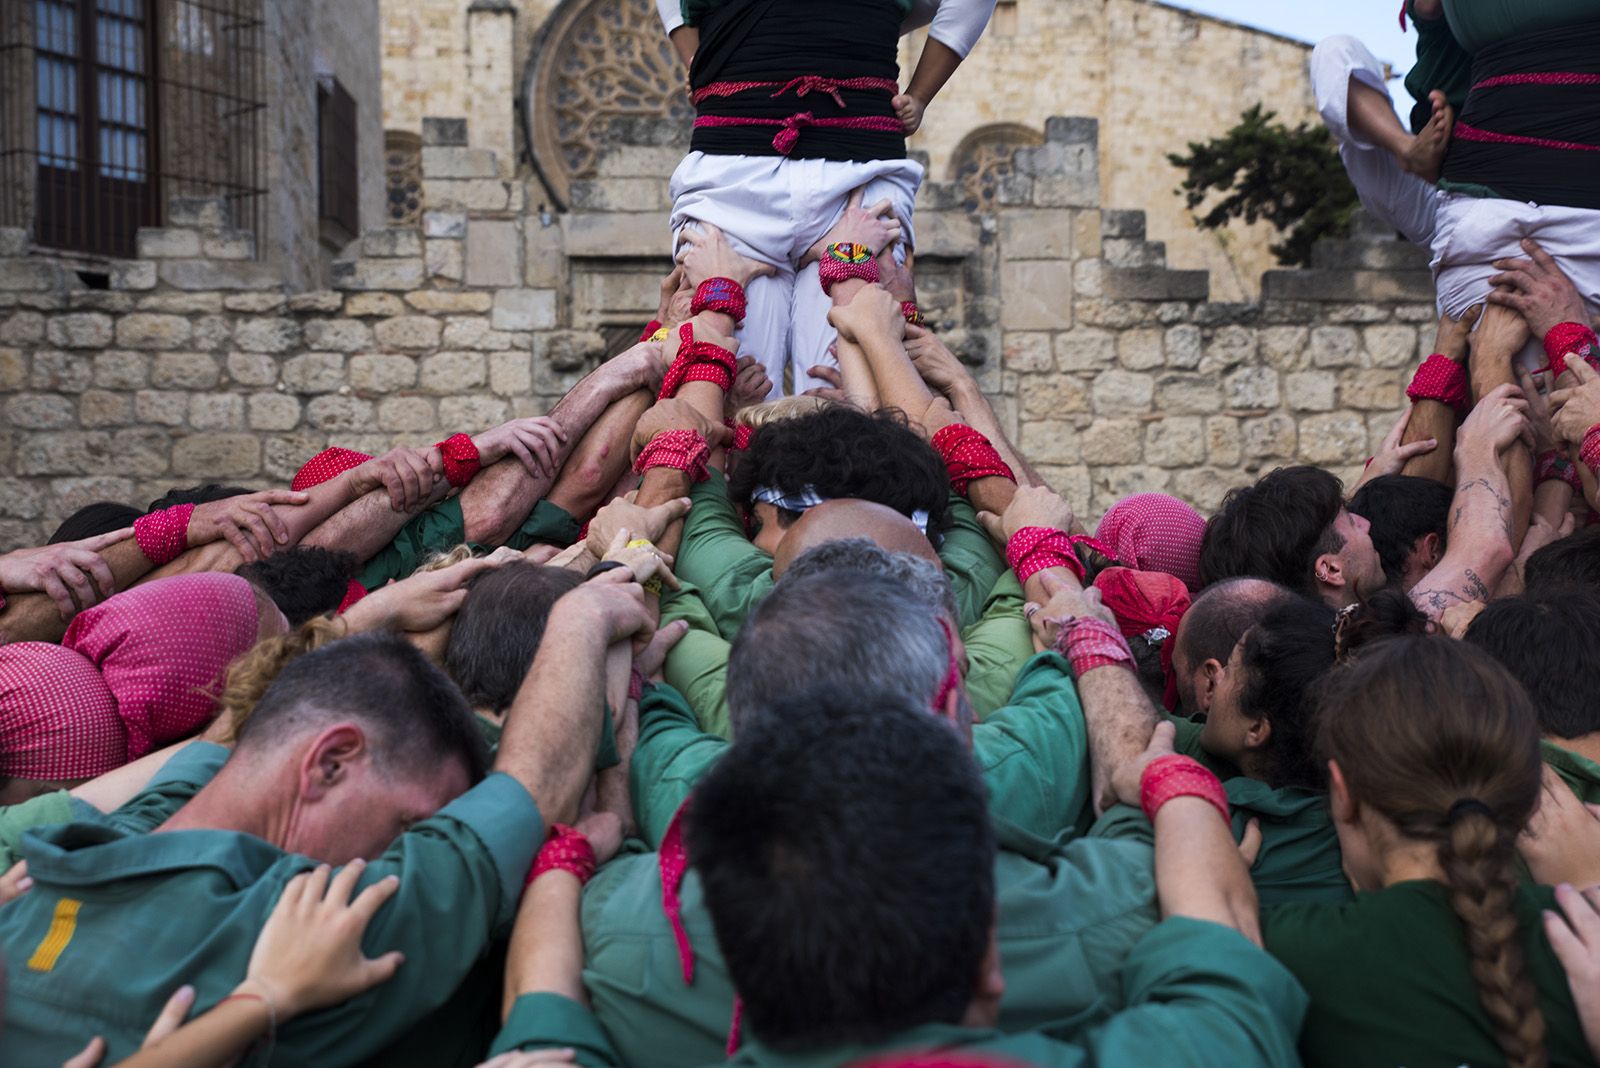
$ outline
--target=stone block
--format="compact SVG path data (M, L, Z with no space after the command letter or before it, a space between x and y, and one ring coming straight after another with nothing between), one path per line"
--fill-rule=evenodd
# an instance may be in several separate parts
M29 259L10 259L0 261L0 291L11 290L29 292L38 292L64 289L67 285L67 275L59 264Z
M1405 390L1409 377L1399 370L1376 369L1348 370L1340 375L1340 391L1341 407L1367 411L1393 411L1405 403Z
M1191 301L1208 299L1209 294L1209 273L1202 270L1171 270L1153 267L1107 267L1102 273L1102 282L1106 296L1123 300Z
M396 227L369 231L361 237L361 257L366 258L401 258L421 256L423 252L421 235L414 229Z
M29 232L26 228L4 227L0 229L0 257L21 257L27 254L31 241Z
M531 356L525 352L508 352L494 353L489 356L489 385L492 392L503 395L524 396L532 390Z
M1089 411L1087 384L1079 379L1066 375L1032 377L1025 379L1018 391L1024 417L1031 420L1052 420Z
M1168 365L1174 369L1191 370L1199 367L1203 354L1203 333L1198 327L1190 324L1182 324L1167 328L1165 333L1164 346Z
M222 306L226 311L255 315L264 315L278 312L289 306L289 299L281 293L262 291L229 294L222 299Z
M271 386L277 381L279 361L272 356L264 354L234 352L227 355L226 370L235 383L250 386Z
M1429 269L1429 251L1408 241L1384 240L1345 240L1325 238L1314 244L1311 250L1311 264L1312 268L1343 270L1365 269L1389 271L1405 270L1416 271Z
M344 305L345 299L341 293L333 290L318 290L291 295L288 299L288 307L291 312L330 314L339 312Z
M1091 208L1100 206L1100 178L1097 170L1092 169L1083 171L1035 175L1032 181L1032 201L1035 205L1052 208Z
M47 335L50 344L63 348L103 348L111 343L114 335L112 317L99 313L80 313L58 316L49 321Z
M241 320L235 332L234 343L240 351L276 354L282 354L298 349L302 340L301 325L296 320L285 318L253 318Z
M1047 372L1055 368L1055 362L1052 350L1052 336L1047 332L1013 332L1004 334L1002 352L1002 364L1005 370L1028 373Z
M554 289L501 289L494 294L491 324L495 330L514 331L546 330L557 326L557 295Z
M606 149L600 154L595 171L602 177L627 177L646 176L666 179L682 161L684 153L681 147L675 144L659 145L617 144Z
M189 340L192 330L189 320L177 315L151 313L134 313L123 317L116 323L115 334L116 344L121 348L155 350L179 348Z
M465 146L469 143L467 118L461 117L425 117L422 121L422 138L424 146Z
M370 259L334 261L332 271L334 288L346 291L406 291L419 288L425 281L424 262L418 258L398 258L394 259Z
M1258 350L1267 365L1280 370L1295 371L1304 369L1308 365L1309 357L1308 347L1309 330L1302 326L1271 326L1260 330L1258 336Z
M961 258L978 253L985 240L982 226L978 218L964 212L919 212L914 219L917 255L933 258ZM1014 258L1025 258L1020 253Z
M1224 326L1216 331L1206 346L1198 369L1204 374L1216 374L1254 363L1257 355L1257 338L1254 331L1238 326Z
M428 314L488 313L491 309L494 300L490 293L480 292L437 290L420 290L405 295L405 303L415 310Z
M1337 379L1333 373L1325 371L1289 372L1284 379L1285 402L1294 410L1323 412L1332 410L1335 405Z
M248 416L250 428L254 430L278 432L292 430L300 423L302 404L295 396L270 392L251 395L248 399Z
M142 260L165 259L192 259L202 256L201 234L196 230L181 228L140 228L135 235L136 257Z
M1081 327L1055 335L1054 350L1057 369L1064 372L1099 372L1112 366L1115 361L1115 337L1111 332L1097 328Z
M194 321L192 334L188 347L197 349L212 350L226 347L232 336L232 324L228 318L219 315L202 317Z
M169 426L182 426L187 419L188 403L188 394L183 392L158 390L140 390L133 395L137 420L141 423Z
M247 477L259 473L261 448L260 441L256 436L245 433L207 433L187 436L176 441L172 449L172 464L175 473L206 479Z
M264 262L244 261L218 261L202 260L173 260L161 261L158 268L160 281L174 288L191 291L223 290L230 291L270 290L282 288L282 281L274 267Z
M367 324L357 319L341 318L313 319L306 322L304 328L305 345L311 350L348 353L370 348L373 343L373 331Z
M1220 466L1231 467L1239 465L1242 445L1238 418L1227 416L1213 416L1205 420L1206 457L1209 463Z
M1208 414L1218 412L1222 407L1222 395L1219 382L1215 377L1183 373L1172 373L1160 377L1155 384L1156 403L1158 410L1165 414Z
M216 358L206 353L162 353L155 358L151 379L153 385L165 389L210 389L217 385L220 373Z
M223 228L231 225L231 213L224 197L173 197L168 199L168 217L173 226L197 228Z
M358 391L385 394L415 386L418 372L416 358L399 355L358 355L351 358L349 366L350 385Z
M1108 266L1123 268L1166 268L1166 245L1161 242L1116 238L1102 240L1102 257Z
M467 215L457 212L428 211L423 214L423 235L428 238L445 238L462 239L466 237Z
M390 293L372 292L352 293L345 299L344 314L350 317L394 316L404 314L405 308L400 297Z
M146 291L154 288L159 280L156 264L146 261L121 261L111 265L108 272L110 289L118 291Z
M92 364L90 358L84 354L53 351L38 351L33 355L30 382L32 389L56 392L80 392L90 385L92 377Z
M28 364L27 358L21 350L13 348L0 348L0 391L13 391L21 388L27 378Z
M1126 330L1117 336L1117 349L1118 359L1122 366L1130 370L1149 370L1161 367L1165 363L1164 332L1158 328Z
M1330 369L1358 366L1359 360L1359 339L1355 329L1347 327L1330 326L1316 328L1310 331L1309 350L1312 365L1317 368Z
M1244 438L1244 452L1247 458L1285 460L1296 456L1297 428L1294 418L1282 413L1273 413L1266 416L1244 420L1241 424Z
M354 397L335 395L317 396L306 404L305 415L307 423L314 428L337 432L367 431L376 428L374 406L370 401Z
M524 249L524 284L529 288L567 288L568 264L565 252L563 231L556 223L556 217L546 214L525 217L523 227Z
M421 154L424 179L460 179L495 178L499 176L499 165L496 153L488 149L456 146L424 146Z
M1135 210L1107 210L1100 213L1100 233L1103 238L1118 239L1143 240L1146 236L1146 212Z
M57 431L25 435L19 444L14 473L24 476L53 475L90 475L106 470L112 462L111 435L104 431Z
M426 273L430 277L437 277L458 282L464 279L464 242L457 240L430 240L426 243L425 262Z
M263 474L287 484L308 458L326 447L328 443L328 434L304 429L288 433L268 436L264 442L263 455ZM357 443L349 438L341 438L347 442L347 447L352 447Z
M606 342L604 336L595 331L559 331L545 337L543 347L543 363L553 370L560 372L574 372L582 369L590 363L604 358L606 354Z
M1299 454L1306 462L1317 464L1359 463L1366 456L1367 436L1365 421L1359 414L1342 412L1310 416L1302 420L1299 429Z
M1364 348L1372 365L1381 368L1407 368L1417 359L1418 347L1418 330L1412 326L1402 325L1369 326L1362 332Z
M0 320L0 344L19 346L31 346L42 342L46 334L46 317L34 311L17 311L8 317Z
M157 428L132 427L113 431L111 441L111 451L116 458L115 469L120 473L147 477L163 475L168 471L168 461L171 439L167 431Z
M487 380L487 361L482 354L474 352L448 352L428 357L421 362L420 387L433 393L447 394L467 389L483 387Z
M196 430L233 430L243 428L245 403L243 397L232 393L199 393L191 395L189 407L189 425Z
M660 212L670 207L666 180L661 178L626 177L575 180L571 186L571 205L573 210L584 211L632 212Z
M451 212L478 213L518 210L513 204L513 184L499 179L434 179L426 182L426 194L429 205L436 210Z
M256 244L254 235L246 231L226 229L203 230L201 237L202 255L208 259L223 261L246 261L254 259L256 252Z
M437 347L441 338L443 325L439 320L425 316L402 316L396 318L380 321L373 328L374 337L378 345L387 349L414 350L425 350Z
M1192 466L1204 453L1206 440L1203 422L1199 417L1174 416L1157 421L1145 428L1145 444L1143 456L1146 463L1162 467L1180 468Z
M468 285L492 287L501 286L516 286L521 283L522 273L520 258L521 244L515 222L469 218L466 241L465 279Z
M20 429L53 430L74 426L76 422L76 407L70 398L56 394L34 393L20 393L7 398L5 406L6 421L12 426Z
M1154 379L1149 375L1114 369L1100 373L1094 380L1091 393L1092 404L1094 413L1109 416L1120 416L1148 411L1152 401L1154 389Z
M437 424L433 400L423 397L404 396L383 398L378 407L378 425L382 430L395 432L419 432L433 429Z
M1294 301L1337 303L1369 301L1377 303L1430 302L1434 299L1434 289L1430 273L1426 271L1391 271L1295 269L1267 271L1262 277L1262 296L1264 301Z
M181 292L166 291L149 294L138 300L138 310L179 315L199 315L220 313L223 309L223 298L219 292Z
M1173 493L1187 501L1204 514L1210 514L1218 509L1227 493L1239 480L1235 472L1213 468L1191 468L1174 473L1172 484Z
M559 215L564 247L570 257L616 258L667 257L672 250L658 215L651 214L597 213L572 212Z
M111 291L107 289L79 289L66 294L67 306L74 310L122 313L134 310L135 298L133 294Z
M1024 330L1066 330L1072 327L1072 263L1060 260L1008 261L1001 266L1001 281L1002 319L1009 328Z
M1242 409L1273 408L1280 403L1280 391L1277 373L1270 368L1256 367L1246 367L1227 375L1224 381L1224 397L1227 408Z
M1109 464L1138 463L1142 457L1143 447L1140 422L1132 419L1097 419L1078 436L1082 459L1091 464Z
M16 519L37 519L43 515L43 492L40 486L23 480L11 478L0 478L0 516Z
M462 395L446 397L439 401L439 420L442 425L452 427L489 428L506 421L510 416L509 404L503 399L487 395Z
M1072 256L1072 212L1060 210L1019 208L999 214L1001 254L1009 259L1066 259Z
M510 334L492 329L489 321L478 317L460 317L447 320L443 333L442 344L447 349L470 349L480 351L503 351L512 347L512 338Z
M344 357L337 353L307 353L290 359L282 365L281 378L283 386L292 393L335 393L344 383Z

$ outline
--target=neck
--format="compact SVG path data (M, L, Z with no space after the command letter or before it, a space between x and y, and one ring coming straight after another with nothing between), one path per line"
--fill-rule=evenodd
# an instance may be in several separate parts
M263 803L263 798L272 797L272 792L253 789L237 774L229 775L226 766L215 778L156 830L160 832L187 830L224 830L253 835L282 848L287 839L288 814L281 811L275 806Z
M1574 738L1561 738L1553 736L1546 736L1546 740L1552 744L1569 752L1600 764L1600 732L1594 732Z
M1438 861L1438 847L1431 843L1400 838L1379 859L1381 884L1386 888L1401 882L1424 880L1444 882L1444 873Z

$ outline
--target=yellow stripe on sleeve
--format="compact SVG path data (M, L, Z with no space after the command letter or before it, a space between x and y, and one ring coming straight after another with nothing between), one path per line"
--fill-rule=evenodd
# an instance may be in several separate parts
M51 972L75 933L77 918L82 902L72 898L62 898L57 902L49 930L26 965L31 971Z

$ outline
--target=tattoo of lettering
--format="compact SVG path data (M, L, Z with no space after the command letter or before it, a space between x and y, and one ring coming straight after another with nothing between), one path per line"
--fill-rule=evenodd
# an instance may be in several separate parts
M1454 589L1416 590L1412 593L1413 602L1436 620L1448 609L1456 605L1476 601L1487 603L1490 598L1490 591L1486 583L1471 568L1466 568L1460 581Z
M1468 495L1480 491L1488 495L1494 502L1501 527L1509 540L1514 540L1513 529L1513 505L1510 497L1503 494L1498 487L1486 479L1477 478L1460 485L1457 490L1456 499L1461 502L1455 507L1449 526L1452 533L1460 526L1466 509Z

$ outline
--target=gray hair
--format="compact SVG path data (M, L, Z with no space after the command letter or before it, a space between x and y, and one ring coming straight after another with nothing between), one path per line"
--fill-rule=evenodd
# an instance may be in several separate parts
M796 558L788 567L778 585L816 574L846 570L880 575L895 582L928 605L930 610L943 612L953 623L959 619L959 612L953 588L944 572L934 563L907 553L890 552L869 539L863 537L836 540L817 545Z
M818 685L833 685L861 694L889 692L901 695L923 707L930 707L947 675L951 645L934 607L903 584L882 574L844 568L795 576L792 568L747 618L730 652L726 692L734 731L754 717L766 714L786 697Z

